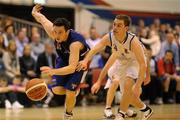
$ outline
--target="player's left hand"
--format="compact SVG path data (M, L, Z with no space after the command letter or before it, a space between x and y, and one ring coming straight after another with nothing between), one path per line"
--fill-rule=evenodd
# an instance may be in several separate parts
M99 90L101 86L100 82L96 82L92 87L91 90L92 94L96 94Z
M146 85L150 83L151 79L150 74L150 72L147 68L146 70L146 76L143 82L144 85Z
M149 84L151 80L150 75L147 75L145 79L144 80L143 84L146 85L148 85Z
M135 97L140 97L140 96L142 92L142 90L141 86L139 86L136 84L134 84L132 88L133 94L134 92Z

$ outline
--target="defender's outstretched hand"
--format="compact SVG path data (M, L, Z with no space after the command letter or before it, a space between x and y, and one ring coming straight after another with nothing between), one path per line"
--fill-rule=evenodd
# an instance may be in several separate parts
M85 70L88 68L88 62L84 60L83 60L79 62L77 68L76 66L76 71Z
M101 83L99 82L97 82L92 86L91 91L92 94L96 94L99 90L101 86Z

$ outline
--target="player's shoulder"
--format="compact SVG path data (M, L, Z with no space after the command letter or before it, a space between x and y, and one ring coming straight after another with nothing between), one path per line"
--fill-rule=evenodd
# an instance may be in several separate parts
M129 38L138 39L137 35L134 33L128 31L127 34L129 37Z
M112 42L112 37L111 32L109 32L105 34L101 39L101 41L105 42L107 44L105 45L111 46Z
M85 37L80 33L74 30L70 30L70 40L71 38L74 42L74 40L77 41L84 41L85 39Z

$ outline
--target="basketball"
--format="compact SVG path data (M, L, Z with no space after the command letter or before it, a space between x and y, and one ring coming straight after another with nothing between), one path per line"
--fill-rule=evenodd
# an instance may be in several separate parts
M46 96L47 92L47 86L44 80L38 78L34 78L36 79L33 79L27 82L25 90L27 97L33 101L39 101L41 100Z

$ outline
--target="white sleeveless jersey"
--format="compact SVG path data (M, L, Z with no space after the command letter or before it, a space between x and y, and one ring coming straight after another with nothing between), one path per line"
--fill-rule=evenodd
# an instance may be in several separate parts
M117 41L112 31L111 33L110 31L109 36L111 43L112 50L113 52L115 51L119 53L118 61L122 64L127 64L131 62L137 62L135 55L131 50L131 44L132 40L137 36L135 34L128 32L126 33L126 37L124 41L122 42L124 43L119 43L119 41Z

